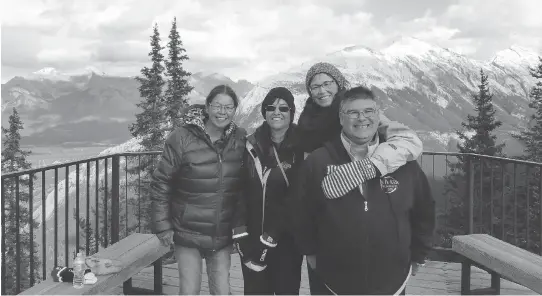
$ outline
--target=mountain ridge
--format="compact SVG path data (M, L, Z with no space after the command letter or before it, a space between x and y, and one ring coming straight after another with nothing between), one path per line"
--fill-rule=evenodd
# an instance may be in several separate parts
M287 86L294 94L297 110L294 121L297 120L308 96L304 84L305 75L309 67L320 61L330 62L342 71L352 85L364 85L373 89L384 106L384 112L389 118L403 123L423 134L428 142L441 143L444 136L449 140L456 140L454 134L466 117L474 112L471 96L476 93L480 78L479 72L481 68L490 78L490 90L494 95L494 103L498 112L497 119L503 121L503 127L497 131L499 140L509 142L517 151L517 146L510 134L516 132L527 124L528 113L532 112L528 106L528 94L535 81L529 74L528 66L534 67L538 61L539 53L523 48L518 56L508 54L513 50L507 49L497 52L495 58L484 61L475 60L447 49L433 45L415 38L402 38L380 51L357 45L349 46L303 63L286 71L263 78L245 97L240 104L237 120L241 126L253 129L263 121L258 111L264 96L270 88L278 86ZM450 150L450 145L428 145L434 151ZM517 46L510 47L518 53Z
M25 77L17 76L2 85L2 124L6 125L12 108L17 107L25 127L22 133L22 145L32 145L45 146L74 141L85 142L85 133L89 134L87 143L113 143L119 144L130 139L129 126L135 120L135 116L139 111L136 105L141 101L138 89L138 82L131 77L113 76L105 74L97 74L95 69L88 67L82 70L70 73L63 73L53 68L45 68L32 73ZM198 73L189 76L189 82L194 88L188 97L190 103L201 103L209 91L217 84L229 84L242 97L252 88L252 84L246 80L240 80L236 82L225 76L217 73Z

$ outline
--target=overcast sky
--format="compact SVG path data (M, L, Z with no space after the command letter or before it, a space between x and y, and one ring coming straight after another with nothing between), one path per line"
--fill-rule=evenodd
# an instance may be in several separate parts
M172 20L176 16L181 37L190 59L185 65L191 72L204 71L218 72L235 79L243 78L255 81L315 57L352 45L363 45L377 50L386 47L399 36L412 36L477 59L489 59L496 52L517 44L542 52L542 0L304 0L57 0L2 0L1 13L1 77L3 83L17 75L25 75L45 67L53 67L61 71L74 71L91 65L109 74L127 76L138 75L141 67L148 64L149 39L153 23L158 22L164 47Z

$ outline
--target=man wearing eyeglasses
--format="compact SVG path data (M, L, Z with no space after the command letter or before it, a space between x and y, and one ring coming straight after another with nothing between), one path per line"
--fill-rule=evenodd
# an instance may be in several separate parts
M380 113L378 104L372 91L364 87L355 87L340 96L340 115L341 133L308 156L303 164L294 193L299 200L292 210L296 217L294 221L304 234L298 241L303 254L315 257L316 264L315 268L328 290L320 294L353 294L357 295L380 294L396 295L405 293L405 286L410 276L415 274L431 247L435 225L435 205L426 176L416 161L409 161L394 172L362 183L338 199L326 199L326 192L343 191L357 181L353 171L361 169L356 161L370 156L378 145L386 139L378 133ZM333 180L323 182L331 176Z

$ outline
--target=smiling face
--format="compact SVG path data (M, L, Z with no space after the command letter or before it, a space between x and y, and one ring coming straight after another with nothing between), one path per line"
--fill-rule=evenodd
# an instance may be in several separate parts
M342 126L344 134L355 143L359 145L366 144L372 140L377 131L380 119L379 118L379 110L377 104L374 100L365 98L356 98L343 104L340 114L340 122Z
M208 106L207 104L206 108L209 117L209 122L219 129L223 129L228 126L231 122L235 113L235 109L234 101L229 95L223 94L217 94Z
M271 105L266 106L265 119L269 125L271 129L275 130L279 130L283 129L288 128L291 120L291 115L289 107L287 103L282 99L276 99L274 103ZM279 109L283 109L282 111Z
M331 105L335 96L338 92L339 88L337 84L333 78L327 74L323 73L319 73L314 76L311 81L309 86L311 94L311 96L315 103L322 107L327 107Z

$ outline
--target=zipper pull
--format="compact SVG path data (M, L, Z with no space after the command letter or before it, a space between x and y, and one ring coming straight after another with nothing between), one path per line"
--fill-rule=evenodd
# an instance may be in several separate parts
M363 210L368 211L368 202L366 201L364 201L365 209Z

